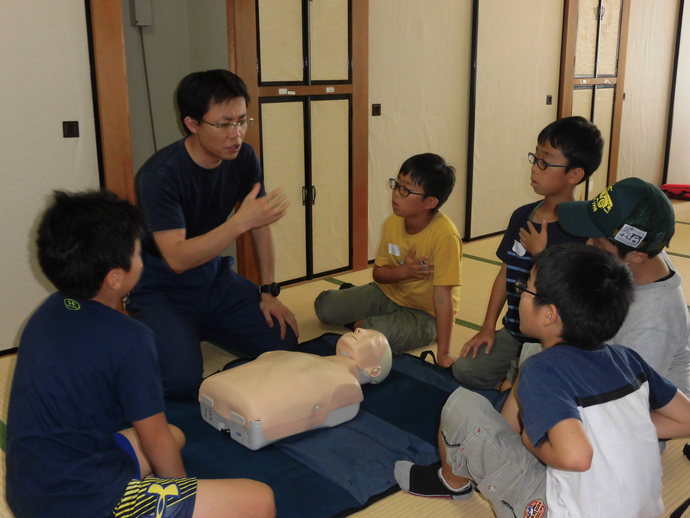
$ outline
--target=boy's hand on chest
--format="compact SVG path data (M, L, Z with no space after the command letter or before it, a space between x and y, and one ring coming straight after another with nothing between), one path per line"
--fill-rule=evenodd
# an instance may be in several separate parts
M404 269L404 278L406 279L427 280L433 277L434 266L427 256L417 257L415 249L411 249L404 258L399 267L400 268Z
M527 220L527 228L521 228L519 231L520 243L532 256L536 255L547 247L548 241L548 222L545 220L541 222L541 226L538 232L532 221Z

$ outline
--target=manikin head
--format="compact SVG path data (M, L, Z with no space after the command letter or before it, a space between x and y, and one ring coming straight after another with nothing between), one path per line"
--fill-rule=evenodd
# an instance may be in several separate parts
M370 383L375 384L382 382L389 374L392 364L392 353L386 337L380 331L358 328L352 332L342 335L336 345L336 355L350 358L357 364L360 384Z

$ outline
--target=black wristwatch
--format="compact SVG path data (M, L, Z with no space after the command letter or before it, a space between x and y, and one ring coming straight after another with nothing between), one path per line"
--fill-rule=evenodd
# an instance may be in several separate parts
M280 285L274 282L270 284L261 285L259 288L259 292L262 293L268 293L272 295L277 297L280 293Z

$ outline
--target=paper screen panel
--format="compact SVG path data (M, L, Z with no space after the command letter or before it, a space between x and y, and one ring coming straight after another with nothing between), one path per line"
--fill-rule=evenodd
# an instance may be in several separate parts
M572 116L581 116L589 120L591 119L594 88L592 87L586 87L584 88L577 88L573 90L572 103ZM575 192L575 200L583 200L588 198L586 195L586 186L584 182L576 187Z
M264 174L267 192L278 187L285 191L290 205L285 216L271 226L275 252L275 274L277 283L306 276L306 229L304 208L302 202L302 190L305 175L304 146L303 101L277 103L262 103L261 108L262 143Z
M597 63L597 76L613 76L617 74L618 44L620 28L621 8L621 0L602 0L603 13L601 22Z
M667 136L669 104L678 17L678 2L641 2L631 1L628 46L626 51L625 100L622 105L621 127L617 174L618 179L635 176L658 185L662 183ZM687 146L687 141L680 145Z
M599 0L579 0L578 5L578 20L576 46L575 76L584 76L589 77L594 75L595 69L596 50L597 40L597 26L599 6Z
M312 183L316 191L316 201L313 207L313 250L314 274L348 266L349 260L349 100L341 100L312 100L311 105Z
M259 37L259 51L261 82L302 82L304 78L303 68L302 29L302 2L298 0L259 0L258 5Z
M309 3L310 7L310 72L312 81L340 81L348 79L349 40L348 13L348 0L317 0Z
M611 137L613 107L615 92L615 88L598 86L595 91L594 104L594 117L593 122L599 129L604 142L603 154L601 164L590 178L589 198L593 198L607 186L608 166Z

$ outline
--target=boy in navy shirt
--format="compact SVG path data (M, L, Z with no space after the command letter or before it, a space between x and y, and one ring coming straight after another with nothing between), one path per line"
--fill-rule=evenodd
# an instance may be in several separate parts
M518 310L519 299L513 287L517 281L526 281L533 263L533 257L548 245L566 242L584 242L586 239L568 234L559 226L556 208L561 203L575 200L574 189L589 178L598 167L602 159L603 141L598 128L583 117L576 116L559 119L549 124L539 133L535 150L527 155L531 165L530 184L535 193L544 198L518 208L513 212L506 231L496 253L502 264L493 284L481 330L463 345L460 356L452 367L453 376L466 387L485 390L499 389L506 378L512 383L523 343L538 341L521 332ZM503 327L496 331L496 323L505 304L508 310L502 320Z
M249 480L198 480L187 477L180 453L185 438L179 429L168 426L152 331L119 311L122 297L136 285L142 270L140 237L144 220L136 208L107 191L72 194L57 191L53 205L45 213L38 229L38 256L42 270L58 291L47 298L30 318L22 334L9 403L6 460L6 492L8 504L17 518L94 516L133 517L155 516L175 518L237 516L272 517L276 513L271 489L264 484Z

